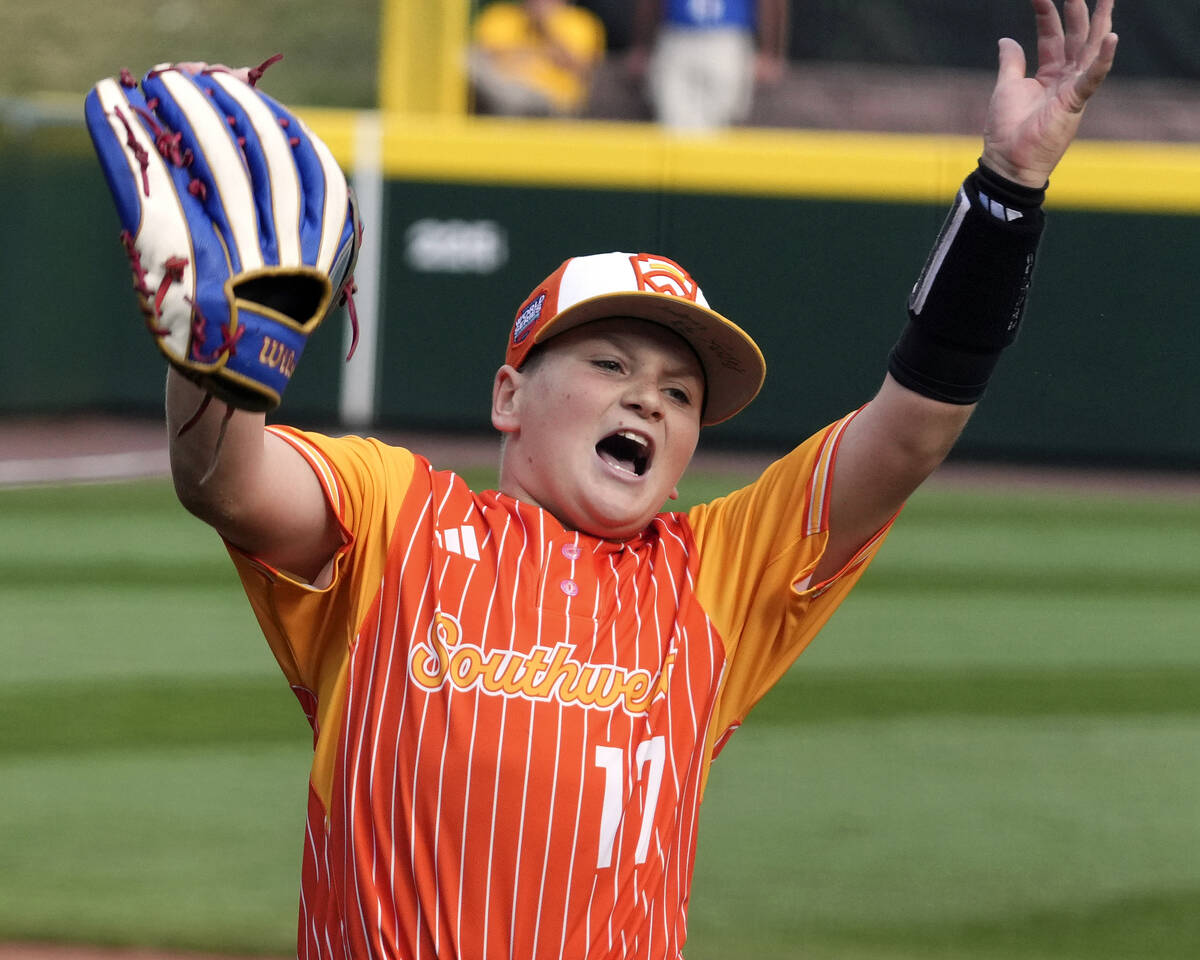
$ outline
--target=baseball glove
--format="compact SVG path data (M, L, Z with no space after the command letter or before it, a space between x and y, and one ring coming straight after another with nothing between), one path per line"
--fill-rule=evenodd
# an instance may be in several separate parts
M353 194L329 149L290 111L254 87L271 58L244 81L226 68L185 69L160 64L138 83L128 72L97 83L85 98L86 122L122 224L121 240L131 262L138 301L158 348L178 370L233 408L267 412L277 406L309 336L335 306L348 301L357 336L352 275L361 235Z

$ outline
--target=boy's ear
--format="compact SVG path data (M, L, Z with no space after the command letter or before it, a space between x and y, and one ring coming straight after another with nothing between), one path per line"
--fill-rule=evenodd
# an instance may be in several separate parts
M510 365L506 364L499 368L494 378L492 399L491 418L494 428L504 433L515 433L519 427L519 397L522 374Z

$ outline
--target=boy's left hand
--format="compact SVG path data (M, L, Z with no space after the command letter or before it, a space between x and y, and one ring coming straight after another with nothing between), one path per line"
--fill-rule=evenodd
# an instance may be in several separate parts
M1017 42L1008 38L999 40L999 66L997 82L990 101L984 133L983 162L994 171L1018 183L1035 188L1043 187L1077 132L1086 102L1103 82L1113 64L1118 38L1111 30L1113 0L1098 0L1090 17L1086 0L1064 0L1062 20L1052 0L1032 0L1037 24L1037 73L1027 78L1025 53Z

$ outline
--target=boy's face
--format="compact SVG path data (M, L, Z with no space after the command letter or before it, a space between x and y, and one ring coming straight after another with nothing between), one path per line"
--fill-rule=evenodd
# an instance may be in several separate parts
M628 538L642 531L671 496L697 445L704 394L704 377L699 361L685 341L659 325L641 320L619 318L594 321L551 338L520 372L506 365L496 374L492 421L507 437L500 473L500 491L545 508L567 527L609 539Z

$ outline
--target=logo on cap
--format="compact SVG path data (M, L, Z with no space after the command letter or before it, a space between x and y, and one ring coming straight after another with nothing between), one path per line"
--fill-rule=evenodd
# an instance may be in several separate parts
M512 340L513 345L521 343L540 317L547 294L543 291L518 314L514 324Z
M697 285L684 268L670 259L646 254L640 254L630 258L637 278L640 291L669 295L696 302L699 289Z

